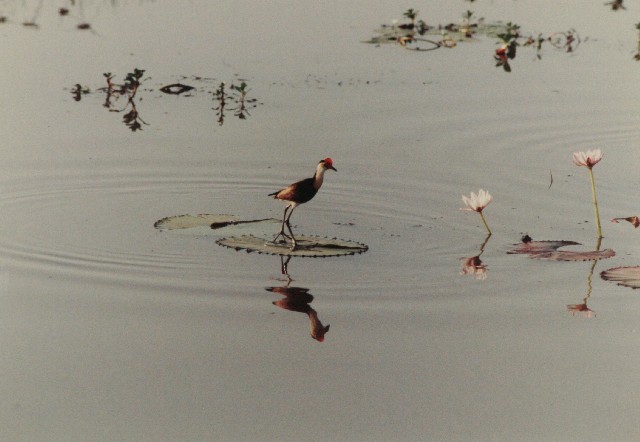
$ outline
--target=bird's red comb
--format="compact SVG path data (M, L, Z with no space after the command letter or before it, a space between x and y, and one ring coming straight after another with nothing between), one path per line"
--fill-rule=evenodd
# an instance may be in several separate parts
M329 166L333 166L333 160L330 158L326 158L323 160L325 164Z

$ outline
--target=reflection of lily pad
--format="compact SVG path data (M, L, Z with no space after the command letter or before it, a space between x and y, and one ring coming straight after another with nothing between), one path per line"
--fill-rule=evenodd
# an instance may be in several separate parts
M514 249L506 252L510 254L527 254L530 258L551 260L556 261L583 261L605 259L615 256L615 252L611 249L606 249L602 251L597 250L584 252L574 251L557 251L558 248L571 245L578 245L580 244L572 241L529 241L516 244Z
M631 267L623 267L611 268L600 273L602 279L615 282L619 285L629 287L635 289L640 288L640 266L635 266Z
M266 239L251 235L242 235L244 236L224 238L216 241L220 245L235 249L236 251L243 250L250 252L254 252L274 255L308 257L324 257L350 255L362 253L367 251L369 247L364 244L356 242L333 238L325 238L314 236L296 235L297 249L292 251L289 244L282 244L274 243Z

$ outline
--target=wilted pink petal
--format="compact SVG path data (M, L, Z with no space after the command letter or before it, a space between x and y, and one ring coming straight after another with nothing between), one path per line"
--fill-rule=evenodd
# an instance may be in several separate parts
M611 222L618 223L621 221L626 221L630 223L636 228L640 225L640 218L637 216L630 216L630 217L623 218L625 217L611 219Z

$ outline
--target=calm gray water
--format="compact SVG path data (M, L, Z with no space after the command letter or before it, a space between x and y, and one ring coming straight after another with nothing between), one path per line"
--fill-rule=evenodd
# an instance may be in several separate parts
M0 165L0 440L637 440L640 436L638 390L640 300L636 291L601 280L598 273L611 267L640 265L640 242L631 224L611 224L608 219L640 214L637 196L640 134L640 65L635 60L639 5L615 12L600 2L448 1L395 5L385 1L301 3L288 1L78 1L64 18L50 2L0 1L0 41L4 62L0 107L3 138ZM153 229L154 221L178 214L234 214L245 220L281 216L283 206L265 195L291 182L311 175L318 160L331 156L339 172L328 172L319 195L291 217L296 232L361 241L371 247L367 253L349 257L290 260L285 279L279 257L238 252L215 245L216 235L191 235ZM496 40L482 36L453 48L420 53L392 45L364 45L379 25L400 18L410 6L429 24L457 22L468 8L481 18L516 22L526 35L577 29L583 42L571 55L544 45L540 61L532 48L520 47L509 74L495 67ZM616 257L596 262L548 262L505 253L526 233L539 240L570 240L582 243L573 250L591 250L597 245L588 173L571 162L572 151L602 148L605 158L594 168L604 232L602 247L616 250ZM124 113L105 109L104 72L111 72L117 84L136 67L146 71L135 103L142 129L133 133L123 122ZM488 270L484 280L461 274L461 258L478 255L486 237L479 215L461 211L461 195L487 188L495 199L484 213L493 231L480 256ZM230 108L222 125L217 122L215 92L221 83L239 85L244 81L255 104L242 120ZM283 293L312 294L313 303L286 310ZM165 95L159 88L178 81L196 87L188 96ZM329 330L320 344L309 335L314 314ZM586 295L595 317L567 311L567 304L581 304ZM92 91L76 103L70 90L78 83ZM76 30L76 24L88 22L91 30ZM112 109L126 107L122 97Z

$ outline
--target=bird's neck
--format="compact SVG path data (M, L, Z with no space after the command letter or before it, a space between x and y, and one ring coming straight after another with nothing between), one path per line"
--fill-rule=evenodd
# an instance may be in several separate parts
M324 174L326 170L322 165L323 164L319 164L317 167L314 177L314 181L313 184L315 189L317 190L321 187L323 182Z

